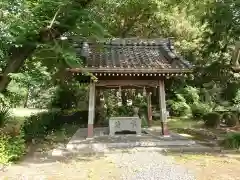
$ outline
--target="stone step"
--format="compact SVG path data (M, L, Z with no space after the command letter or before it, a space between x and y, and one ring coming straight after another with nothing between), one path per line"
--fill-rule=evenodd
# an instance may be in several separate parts
M145 147L157 147L166 149L167 148L171 148L190 147L204 147L195 143L197 142L193 141L164 141L154 142L142 141L140 142L126 142L108 143L71 143L71 142L67 144L66 148L71 151L72 150L92 149L99 150L105 150L115 148L126 148Z
M151 145L153 146L149 145L151 144L138 146L131 144L133 145L125 144L116 144L118 145L111 143L113 144L99 144L95 143L97 144L91 144L90 146L85 144L83 144L75 146L68 146L67 148L69 152L73 152L78 153L78 152L83 153L83 152L88 153L111 153L116 150L130 150L137 149L141 148L141 151L147 151L154 148L154 149L159 151L160 152L177 152L181 153L184 152L203 153L217 152L221 152L221 149L218 147L210 147L198 145L187 146L179 145L180 146L173 145L169 146L163 145Z

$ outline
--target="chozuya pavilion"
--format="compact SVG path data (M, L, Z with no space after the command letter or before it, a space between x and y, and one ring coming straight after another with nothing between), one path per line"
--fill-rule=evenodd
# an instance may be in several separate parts
M162 135L168 135L168 131L166 123L167 119L165 92L165 84L164 82L173 77L186 75L191 72L191 67L189 63L176 54L171 39L148 39L144 40L134 39L116 39L112 40L107 40L103 42L83 42L74 44L78 54L84 61L82 66L78 68L67 68L68 73L86 80L89 84L89 97L88 130L87 138L93 137L94 128L96 92L99 89L122 87L123 88L134 88L138 87L146 89L148 93L148 119L151 120L151 102L149 97L153 88L158 89L158 95L160 118L162 129ZM97 78L97 82L91 79L93 78L89 78L89 73L93 75Z

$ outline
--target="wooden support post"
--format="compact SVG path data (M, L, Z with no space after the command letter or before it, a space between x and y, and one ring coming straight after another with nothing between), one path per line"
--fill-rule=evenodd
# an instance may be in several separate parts
M94 123L96 128L97 127L100 125L100 112L101 106L100 108L101 104L100 97L100 92L99 88L96 87L95 94L95 117L93 125Z
M162 128L162 135L166 136L170 135L169 134L167 126L167 119L166 106L165 93L165 89L164 80L159 80L159 103L160 113L160 117Z
M151 98L151 94L152 94L150 91L147 97L147 101L148 115L148 126L151 127L152 123L152 111Z
M93 124L94 126L95 109L95 95L96 97L95 88L95 83L93 82L90 83L89 94L89 105L88 120L88 132L87 136L88 138L92 138L94 134L94 129Z

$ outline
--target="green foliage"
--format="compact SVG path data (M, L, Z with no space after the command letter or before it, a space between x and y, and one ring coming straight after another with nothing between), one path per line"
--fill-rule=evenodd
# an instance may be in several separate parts
M189 115L191 111L190 106L185 102L175 102L171 104L172 113L173 115L178 117L183 116Z
M232 73L229 64L231 57L232 45L240 38L239 23L239 0L230 1L224 0L220 1L206 0L201 1L179 0L160 1L152 0L141 1L137 0L125 0L120 2L116 0L103 0L93 1L84 11L82 7L89 1L81 0L60 0L52 1L48 0L30 1L15 0L17 1L1 0L0 5L0 69L4 69L9 59L11 47L21 47L30 42L38 47L34 54L26 54L26 60L20 71L9 74L13 81L9 84L4 101L9 103L13 106L21 106L25 105L33 107L46 108L53 97L53 106L63 109L76 108L80 97L87 102L85 90L78 91L75 85L69 85L58 87L51 82L53 75L63 65L73 67L82 65L81 59L77 57L71 42L60 38L49 40L48 30L53 36L55 32L61 36L70 37L74 40L79 41L86 39L100 39L104 37L122 38L129 37L159 38L174 37L174 43L178 52L188 60L196 64L193 79L176 78L177 81L172 81L171 87L167 87L175 96L170 97L168 103L171 113L176 116L183 116L192 113L195 118L201 117L206 109L202 102L209 105L214 110L222 106L222 102L227 101L234 104L227 105L239 106L239 96L237 92L240 88L239 78ZM109 114L131 114L127 107L117 110L116 105L118 101L113 93L109 91L105 94L109 99L107 103ZM146 112L145 97L133 97L134 106L140 107L140 111ZM19 57L15 54L14 58Z
M60 125L61 126L63 124L81 125L79 126L83 127L87 127L88 121L88 110L81 110L77 109L73 109L71 110L66 110L60 113L57 121ZM96 124L96 121L95 122Z
M202 103L195 103L191 105L191 109L193 118L197 119L198 120L202 118L203 116L204 115L209 112L211 111L211 107L209 105Z
M5 106L4 108L1 104L0 109L0 128L8 121L10 120L11 116L10 112L8 107Z
M199 89L196 88L191 86L187 86L181 90L180 91L181 95L184 97L184 102L185 100L188 104L192 104L200 101L199 93Z
M239 108L240 102L240 89L238 89L234 98L233 97L233 102L236 107Z
M56 89L51 81L52 77L51 77L53 72L49 72L48 68L34 58L32 58L30 62L28 59L20 72L16 73L9 74L12 80L9 84L7 88L7 92L5 94L6 98L9 100L12 107L17 107L21 106L35 108L46 108L50 104L52 96L52 91Z
M215 128L219 126L220 125L220 121L221 117L219 113L215 112L210 112L206 114L203 116L203 118L205 126L211 128Z
M86 86L81 86L78 82L74 81L73 81L66 84L60 85L57 90L53 98L52 105L52 107L56 107L62 109L62 110L76 108L78 107L78 103L81 101L86 101L88 97L87 95L86 97Z
M240 133L232 133L228 134L223 143L224 143L224 144L226 148L235 149L239 149L240 147Z
M59 113L60 112L56 112L52 111L54 112L45 112L36 114L29 117L25 120L23 126L22 126L25 137L26 140L29 141L36 138L43 138L51 131L57 129L61 125L61 121L58 119Z
M144 116L142 116L141 119L141 127L144 128L144 127L148 127L148 123L146 115Z
M53 111L39 113L31 116L27 118L24 122L22 126L23 132L24 132L26 141L29 141L33 139L44 139L50 132L58 130L62 128L65 124L80 125L86 127L88 119L88 111L77 111L79 110L68 111L60 112L62 111L51 110Z
M3 106L10 107L10 103L8 98L6 98L5 94L1 93L0 94L0 105Z
M119 117L128 116L133 116L134 114L133 110L133 106L116 106L112 111L111 115L109 116L121 116Z
M0 131L0 164L4 164L17 160L24 155L24 154L26 150L25 145L24 135L25 134L21 133L15 136L12 136L3 132Z
M239 120L236 114L231 112L226 112L228 113L224 113L222 117L222 118L225 122L226 125L231 127L236 126Z
M186 101L183 95L178 93L176 93L174 98L172 99L174 100L169 100L168 99L167 104L170 109L170 113L174 116L178 116L177 117L189 115L191 111L191 109L189 105Z

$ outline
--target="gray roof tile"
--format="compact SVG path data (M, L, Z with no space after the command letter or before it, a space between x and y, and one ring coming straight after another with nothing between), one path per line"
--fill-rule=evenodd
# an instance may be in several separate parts
M91 42L77 43L76 46L77 53L80 58L85 58L85 68L93 72L96 71L101 70L102 72L111 70L112 73L117 68L119 73L119 71L130 71L136 69L148 70L154 70L158 72L170 70L178 71L187 70L191 70L191 65L187 62L177 55L173 49L173 46L168 39L160 40L154 40L124 39L117 39L115 40L107 40L103 42Z

